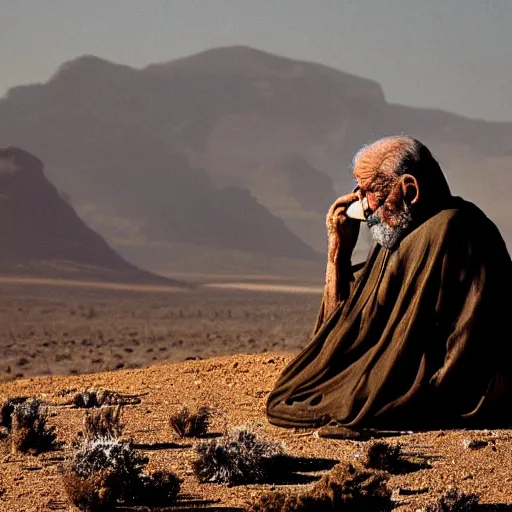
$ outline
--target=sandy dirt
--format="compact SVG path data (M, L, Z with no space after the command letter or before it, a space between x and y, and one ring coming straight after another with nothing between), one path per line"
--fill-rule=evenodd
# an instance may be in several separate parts
M0 498L0 511L31 511L70 510L65 498L58 466L71 452L70 442L81 428L84 410L58 406L67 402L74 391L94 386L132 393L144 393L141 405L124 407L125 437L155 447L160 443L177 443L178 447L144 451L150 458L149 470L172 470L184 480L178 510L243 510L251 499L272 486L256 485L236 487L199 483L191 471L196 440L184 442L176 437L169 425L169 417L183 406L191 407L208 406L214 409L213 432L223 433L231 427L256 424L260 434L283 444L288 454L315 459L328 459L332 462L357 460L365 446L363 442L317 438L314 431L278 429L267 424L264 412L265 400L275 381L287 362L306 343L317 313L320 297L319 293L292 293L208 288L204 290L161 292L15 283L0 281L0 403L9 397L22 395L38 396L51 405L50 423L56 426L59 440L65 443L60 451L34 456L11 454L7 440L0 441L0 488L6 491ZM389 483L399 511L418 510L452 485L465 491L479 493L483 503L495 505L480 510L512 510L512 432L504 430L486 431L438 431L412 434L389 439L403 444L405 452L428 463L430 467L402 475L391 476ZM273 486L295 492L306 490L324 471L298 473L291 484ZM467 449L467 443L474 439L486 441L486 446L477 450Z
M33 375L72 374L141 367L164 361L180 361L190 358L201 358L238 353L257 353L280 350L295 352L306 343L316 317L321 297L320 293L285 293L282 288L269 291L228 290L211 288L186 290L156 290L134 286L122 290L85 284L81 286L0 281L0 382ZM289 285L272 283L274 287Z
M193 440L185 442L177 438L168 425L169 416L185 405L191 407L206 405L214 409L215 415L212 431L222 433L229 427L260 423L259 433L283 444L288 454L317 459L328 459L333 462L357 460L366 444L361 442L315 438L315 431L278 429L269 425L265 420L264 407L266 397L279 372L284 368L289 356L269 353L256 355L241 355L170 364L159 364L147 369L126 370L92 375L30 378L2 384L0 398L19 395L36 395L53 404L65 403L66 391L94 386L104 387L130 393L146 393L140 405L125 407L123 417L126 427L124 435L138 443L152 444L173 442L182 446L166 449L145 451L150 458L150 470L172 470L183 479L181 499L178 509L243 510L248 502L271 485L255 485L231 487L214 484L200 484L192 473L191 464L195 457L194 446L199 441ZM402 436L390 441L403 443L406 453L420 455L431 467L403 475L391 476L389 485L393 489L399 511L416 510L443 492L450 484L468 492L480 493L483 503L504 504L512 501L512 436L509 431L438 431ZM68 510L58 469L59 459L70 453L69 443L81 427L84 410L59 407L53 405L51 423L56 425L59 439L66 442L63 450L34 457L9 454L6 440L2 442L3 455L0 461L0 472L6 491L0 503L0 511ZM307 489L313 483L300 483L304 480L317 478L326 471L298 474L296 483L272 486L297 492ZM489 444L480 450L465 449L465 442L473 439L483 439ZM407 491L420 492L416 495L406 495Z

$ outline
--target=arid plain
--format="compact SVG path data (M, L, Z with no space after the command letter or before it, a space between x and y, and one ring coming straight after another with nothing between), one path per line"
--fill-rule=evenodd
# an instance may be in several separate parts
M275 291L261 291L262 284L252 282L215 284L182 289L172 287L88 284L63 281L35 280L24 281L7 279L0 282L0 382L33 375L79 374L148 366L154 363L241 353L258 353L272 351L296 351L306 343L318 310L321 294L319 286L300 286L284 283L268 283L262 287Z
M73 451L71 442L82 428L84 410L66 406L72 393L93 387L141 394L141 404L123 407L124 438L131 438L150 459L148 471L171 470L183 481L177 505L157 510L245 510L250 502L268 489L282 489L293 494L306 491L337 462L358 461L367 442L319 438L313 430L283 430L267 424L264 411L265 399L286 363L307 342L321 296L313 285L291 289L289 284L269 285L273 290L282 285L286 291L250 291L234 283L237 289L212 287L161 291L139 287L103 287L96 284L68 285L16 283L8 280L1 283L1 368L0 401L16 396L37 396L50 406L50 424L55 426L58 440L65 443L57 450L36 456L11 453L7 438L0 442L0 469L2 493L0 511L72 510L64 492L59 466ZM404 454L423 464L415 471L391 476L388 484L393 493L394 505L398 511L421 510L451 486L480 495L478 510L510 510L509 498L512 494L512 437L508 431L440 431L409 434L388 439L391 444L402 443ZM196 444L202 440L178 438L169 425L169 417L185 406L192 409L206 405L213 410L211 431L221 434L234 427L250 425L266 438L283 444L286 453L312 462L290 478L274 485L264 484L233 486L199 483L192 470ZM145 510L149 508L118 506L117 510ZM467 448L473 439L478 449Z

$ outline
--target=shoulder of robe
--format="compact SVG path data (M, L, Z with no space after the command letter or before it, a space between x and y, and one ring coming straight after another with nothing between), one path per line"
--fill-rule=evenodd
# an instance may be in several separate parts
M479 207L472 203L458 197L454 197L453 207L445 209L441 211L426 222L432 222L439 229L445 228L448 233L455 232L459 234L469 234L478 235L482 234L494 236L498 235L501 239L498 228L494 223Z
M506 263L510 263L510 256L507 249L506 244L496 224L476 205L455 196L454 201L455 207L441 211L430 220L434 221L441 234L443 231L446 238L450 245L455 245L464 246L475 254L485 254L493 260L496 259Z

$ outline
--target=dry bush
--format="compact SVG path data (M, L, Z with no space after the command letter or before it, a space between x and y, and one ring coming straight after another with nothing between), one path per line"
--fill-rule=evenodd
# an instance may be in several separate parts
M50 429L47 425L48 411L39 399L33 398L15 406L11 416L12 422L9 436L11 441L12 451L17 452L28 453L36 455L42 452L57 448L55 429L53 425Z
M141 398L137 395L122 394L115 391L104 389L86 389L86 390L76 393L72 399L71 404L72 405L77 408L98 408L103 406L126 405L133 405L141 403Z
M351 464L338 464L326 475L313 486L310 491L295 495L279 491L272 491L265 493L249 506L249 512L320 512L336 510L342 510L348 512L370 511L375 512L386 512L392 510L391 491L386 487L387 477L384 473L356 467Z
M64 487L71 503L85 511L108 510L121 499L131 498L130 494L139 486L143 468L149 459L137 455L130 443L109 438L84 439L67 464L62 468Z
M174 474L158 472L148 476L142 474L149 458L139 456L130 442L123 442L109 435L105 437L84 438L69 461L61 469L65 490L70 502L81 510L88 512L112 510L118 502L128 505L161 506L173 504L178 496L181 482Z
M254 431L245 429L233 429L223 438L201 443L196 448L197 457L193 464L193 468L196 475L201 482L211 482L232 485L263 482L271 480L275 474L276 467L273 463L276 458L284 455L281 446L273 442L262 439L258 439Z
M124 426L121 422L122 407L118 405L106 407L93 411L87 411L84 418L83 429L83 437L90 440L97 438L115 438L121 435Z
M207 434L211 418L211 410L206 407L199 408L196 412L192 412L186 407L170 417L170 427L181 437L200 437Z
M6 427L9 432L11 430L12 422L12 414L16 406L21 404L27 401L29 397L14 397L6 400L0 409L0 426Z
M152 507L164 506L173 504L176 500L180 490L181 481L177 476L172 473L156 472L148 476L142 476L137 490L129 501L130 504L137 505L142 505Z
M108 471L98 472L87 477L81 477L74 472L69 470L63 470L63 480L64 488L70 502L81 511L91 512L95 512L112 510L119 498L119 490L117 478L115 473Z
M402 448L400 444L393 445L380 441L376 441L369 444L366 449L362 460L363 464L368 468L386 471L393 474L399 474L405 472L409 466L409 462L403 458L402 452Z
M478 509L479 501L479 495L475 494L468 494L464 493L457 488L450 488L437 500L426 507L424 512L471 512Z

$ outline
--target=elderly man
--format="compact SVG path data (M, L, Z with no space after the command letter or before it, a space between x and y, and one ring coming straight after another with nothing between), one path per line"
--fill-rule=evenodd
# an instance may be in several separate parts
M267 402L269 422L282 427L317 427L327 424L356 430L366 427L385 429L511 426L512 422L512 374L511 343L507 321L511 303L512 263L505 244L496 226L473 204L452 195L438 163L423 144L409 137L395 136L379 140L361 149L354 159L354 173L358 186L354 192L338 199L327 214L328 256L325 289L320 311L311 341L283 372ZM375 242L366 263L352 267L351 256L358 236L360 220L365 220Z

